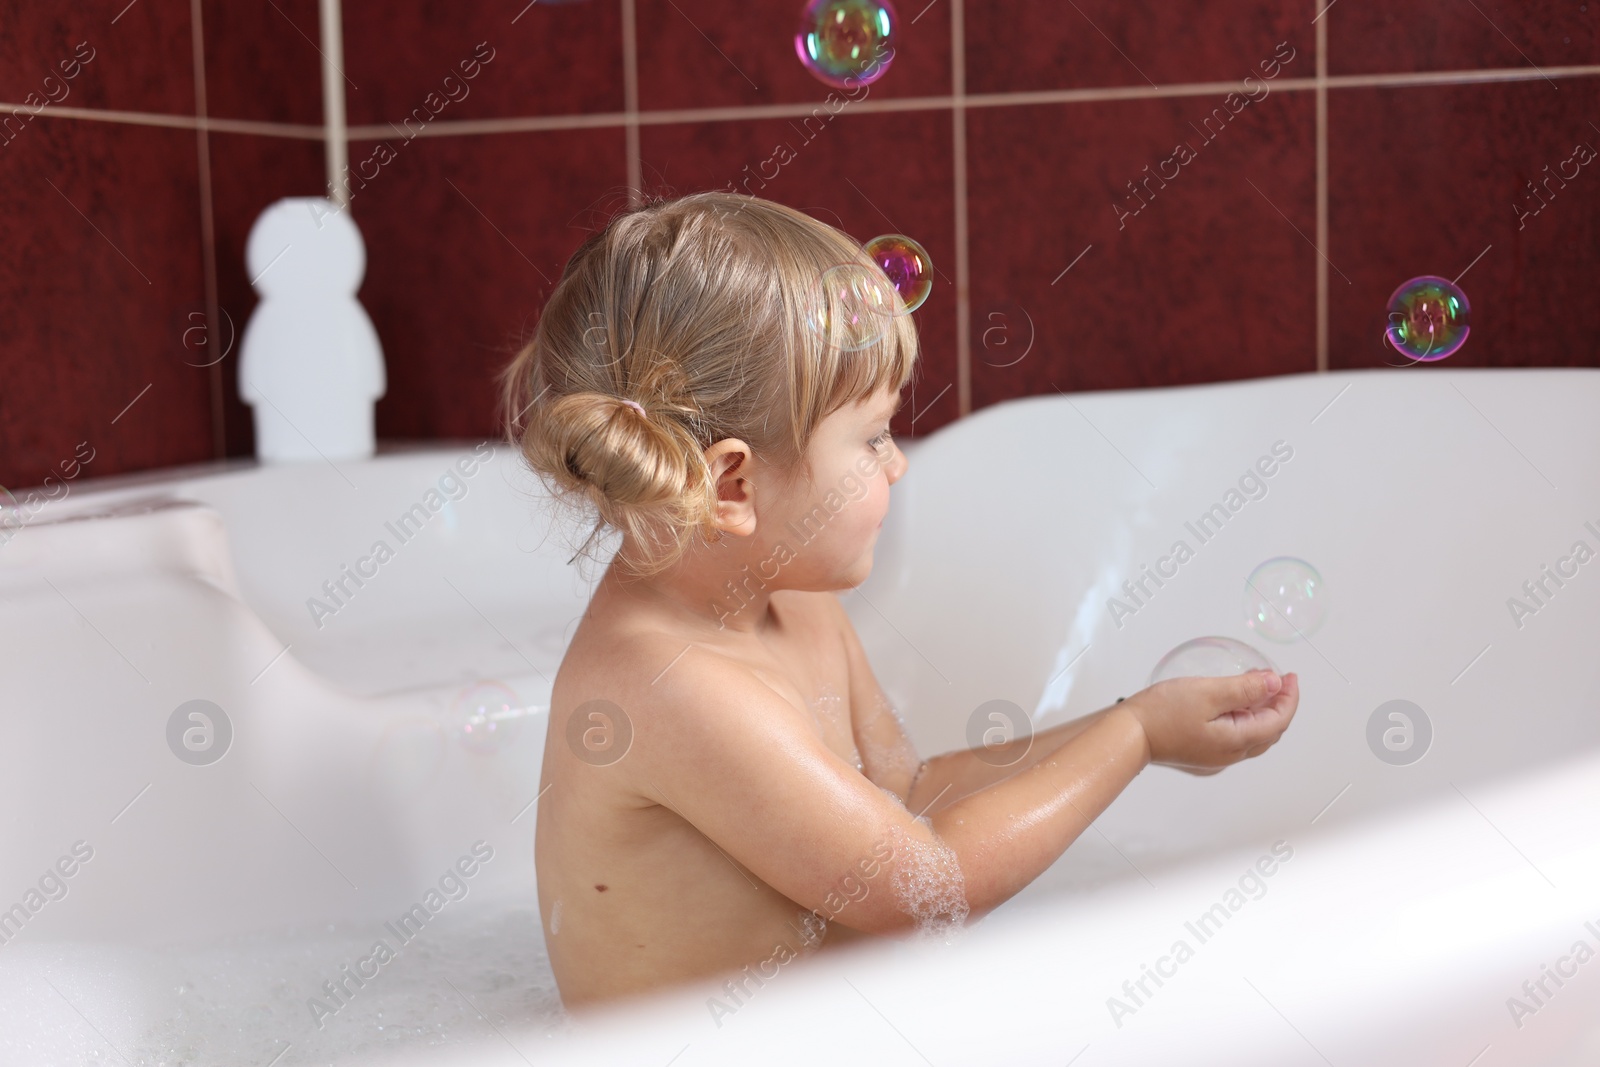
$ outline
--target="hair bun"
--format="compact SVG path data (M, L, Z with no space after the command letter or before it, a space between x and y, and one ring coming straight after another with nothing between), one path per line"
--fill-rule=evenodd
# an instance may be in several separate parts
M639 509L678 512L691 505L697 471L705 466L691 435L673 420L656 421L638 402L606 393L583 391L562 396L544 405L529 429L535 454L541 457L540 469L562 473L562 488L584 493L613 522L621 509Z

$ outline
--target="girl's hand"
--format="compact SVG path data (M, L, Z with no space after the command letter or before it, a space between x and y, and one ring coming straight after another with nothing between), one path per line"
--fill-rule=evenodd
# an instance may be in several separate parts
M1278 740L1291 722L1298 705L1298 678L1292 673L1282 676L1263 670L1225 678L1179 678L1162 681L1125 700L1144 729L1151 761L1199 774L1213 774L1224 767L1264 752Z

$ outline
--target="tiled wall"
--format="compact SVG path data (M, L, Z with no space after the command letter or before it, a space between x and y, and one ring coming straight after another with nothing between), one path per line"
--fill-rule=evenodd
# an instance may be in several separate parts
M350 208L368 243L364 301L385 346L390 390L377 409L380 438L466 437L494 432L492 376L529 329L567 254L634 190L663 195L733 184L812 212L862 239L897 230L923 241L939 267L934 295L917 314L927 357L898 429L919 434L1002 399L1041 392L1162 385L1383 365L1384 302L1397 283L1423 272L1458 277L1473 301L1473 338L1443 366L1600 366L1596 169L1571 162L1576 144L1600 145L1600 7L1569 0L996 0L908 0L898 8L904 36L889 74L827 122L805 120L828 92L797 64L790 41L799 0L613 0L463 5L342 0L348 156L359 175ZM0 485L32 485L89 440L96 475L250 452L249 412L236 400L236 351L209 367L254 306L242 252L253 217L276 197L325 191L318 16L315 0L111 0L65 12L11 2L0 35L0 101L19 105L81 41L94 50L59 102L11 125L0 149ZM478 73L413 139L393 127L473 59Z
M247 410L238 402L231 377L238 349L218 360L254 303L241 258L248 228L263 207L282 195L316 195L324 188L322 101L318 54L302 34L317 37L317 0L281 0L259 5L220 0L147 0L48 5L9 0L0 15L0 103L25 106L6 121L0 144L0 486L37 486L49 474L89 476L201 461L252 448ZM81 47L90 58L64 79ZM83 468L67 467L76 455L94 457Z

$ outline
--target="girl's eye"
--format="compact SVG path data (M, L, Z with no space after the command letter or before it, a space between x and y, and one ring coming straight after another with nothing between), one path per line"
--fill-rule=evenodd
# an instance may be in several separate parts
M869 446L875 450L882 448L892 437L891 431L886 431L869 441Z

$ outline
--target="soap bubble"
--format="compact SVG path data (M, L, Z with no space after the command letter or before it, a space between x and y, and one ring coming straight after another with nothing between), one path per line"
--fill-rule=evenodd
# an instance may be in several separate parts
M794 41L796 52L805 68L821 81L835 88L850 89L875 82L886 73L894 57L894 46L898 33L898 17L888 0L810 0L803 9Z
M510 688L500 682L486 680L476 682L458 694L451 706L451 718L456 727L461 744L470 751L487 754L495 753L514 739L523 710L518 697Z
M1388 323L1384 337L1401 354L1417 361L1437 361L1454 354L1466 341L1470 332L1470 305L1464 292L1449 280L1435 276L1420 276L1407 281L1394 292L1388 303Z
M1322 577L1312 565L1298 558L1278 557L1260 564L1247 579L1244 594L1246 625L1257 634L1278 643L1290 643L1315 632L1326 619L1327 595Z
M903 301L905 313L915 311L930 295L933 285L933 264L925 248L913 239L899 234L888 234L873 238L864 245L865 251L884 272Z
M1208 636L1191 640L1176 647L1161 659L1152 671L1149 684L1180 677L1227 677L1261 669L1277 671L1274 665L1261 653L1248 644L1223 636Z
M865 264L847 263L831 267L823 273L810 296L807 318L809 325L832 347L845 351L857 351L879 341L894 312L896 298L892 288L881 274Z
M891 824L887 837L893 853L890 881L901 911L915 919L917 941L937 940L949 946L962 938L971 908L966 897L964 875L955 852L932 829L931 821L922 815L916 819L930 831L926 842Z

